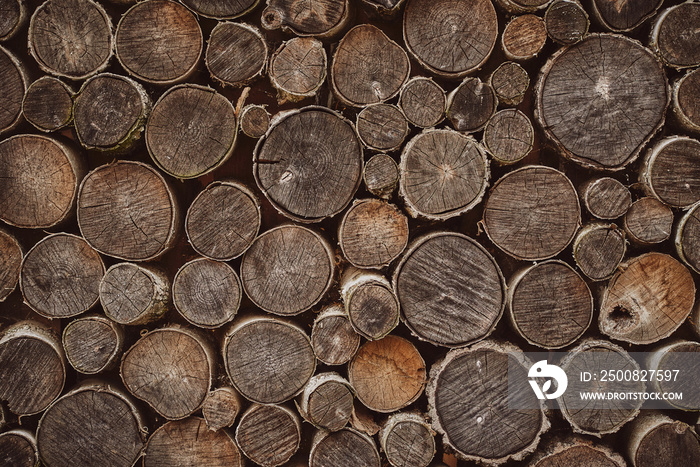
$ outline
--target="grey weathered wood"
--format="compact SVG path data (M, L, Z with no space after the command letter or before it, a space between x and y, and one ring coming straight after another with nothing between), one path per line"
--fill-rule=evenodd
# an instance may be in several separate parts
M0 302L3 302L15 289L18 283L23 255L23 250L17 239L11 234L3 229L0 229Z
M354 390L348 381L336 373L331 372L315 374L309 381L298 399L297 408L304 419L316 427L332 431L337 431L345 427L350 420L354 409Z
M260 2L260 0L182 0L182 3L199 15L209 18L218 19L233 19L244 15L252 11Z
M485 83L476 77L468 77L447 96L447 107L446 114L454 129L463 132L469 133L478 131L482 129L495 112L498 102L495 91L489 83Z
M671 342L654 349L647 359L647 366L649 370L665 375L667 371L679 370L685 372L694 372L698 370L697 358L700 348L700 343L691 341L675 339ZM682 393L682 399L664 401L670 408L692 411L700 410L700 389L691 378L679 377L675 381L671 378L667 381L663 378L655 378L650 381L650 386L656 391L663 393Z
M491 75L489 83L493 89L500 104L512 106L516 106L521 103L530 84L530 79L528 73L522 66L515 62L509 61L501 63Z
M435 446L434 433L423 415L410 412L401 412L390 415L379 433L379 443L390 464L395 467L428 467L436 452Z
M409 123L421 128L426 128L435 126L444 119L447 105L445 92L439 84L435 83L432 79L419 76L415 76L405 83L400 92L398 104Z
M29 85L22 101L22 112L25 119L40 131L48 132L58 130L70 124L73 117L73 99L74 91L66 84L57 78L49 76L43 76Z
M214 431L233 426L234 423L239 413L242 409L242 403L240 395L231 387L224 386L211 391L207 396L202 406L202 415L209 429Z
M239 118L241 131L247 136L253 138L260 138L266 133L270 125L270 115L263 105L250 104L242 109Z
M529 463L527 467L626 467L626 463L622 456L605 445L593 442L588 438L574 435L570 435L564 438L555 438L539 448Z
M673 88L672 106L674 114L684 128L688 130L696 133L700 132L700 96L700 71L694 69L689 71L674 83Z
M612 31L618 32L631 31L639 26L648 19L654 16L656 12L663 2L660 0L629 0L621 1L616 3L603 0L594 0L592 3L594 15L604 27Z
M268 55L268 47L265 39L256 27L245 23L220 22L214 28L209 39L205 56L205 63L212 77L216 81L225 85L241 86L251 82L262 75L266 67Z
M355 331L362 336L370 340L381 339L391 332L399 323L400 311L398 300L395 295L388 280L383 276L377 273L348 266L343 272L341 278L341 294L345 307L346 312Z
M13 37L21 28L24 24L28 16L28 12L25 0L2 0L0 3L0 41L4 41Z
M100 283L99 290L100 301L106 316L115 322L126 325L143 325L158 320L169 309L171 293L170 281L164 272L153 266L130 263L117 263L108 269Z
M293 0L267 0L267 6L261 13L261 23L264 28L270 30L281 29L299 36L312 36L322 38L334 37L343 30L349 21L352 10L350 0L312 0L300 4Z
M628 211L632 204L632 199L630 191L627 187L617 180L609 177L604 177L589 180L582 185L579 190L582 203L591 214L596 218L609 220L616 219L622 216Z
M685 2L663 10L656 18L650 34L649 45L661 58L665 64L673 68L680 69L694 67L700 64L700 34L694 27L700 19L700 5L693 2Z
M547 38L547 34L543 19L533 14L528 14L517 16L510 20L503 31L501 38L501 46L507 58L511 60L522 61L533 58L538 55L544 46Z
M660 467L666 465L697 465L700 461L700 442L697 434L693 427L681 421L675 420L659 412L646 411L632 422L626 439L627 445L627 454L633 467Z
M294 38L281 44L270 59L269 75L271 83L278 90L278 102L295 102L305 98L315 96L326 79L327 69L327 56L322 42L314 38L304 37L300 38Z
M15 467L35 467L39 465L39 458L35 435L25 429L13 429L0 434L0 460L5 465Z
M242 415L236 430L235 439L243 454L256 464L266 467L275 467L286 463L295 453L299 448L301 441L301 424L296 413L283 406L254 404Z
M486 125L484 129L483 142L487 151L497 163L505 165L514 164L526 157L533 148L535 132L530 119L517 109L505 109L496 112Z
M13 129L21 122L22 110L22 102L28 82L24 65L11 53L0 45L0 84L3 88L2 96L0 96L0 134L7 132Z
M553 41L562 45L572 45L582 40L587 33L590 25L588 14L581 4L576 0L554 0L549 5L544 16L545 27L548 35Z
M398 165L392 157L385 154L376 154L366 162L363 173L363 180L368 191L374 195L385 199L389 199L395 191L399 182L399 170Z
M309 456L308 463L309 467L329 467L351 465L358 467L381 467L381 459L376 447L375 443L371 437L352 428L345 428L337 432L318 431L315 436Z
M674 237L674 242L679 258L687 265L696 272L700 272L700 204L696 204L689 209L683 216L678 223Z
M65 326L62 336L62 341L66 357L71 366L81 373L86 374L95 374L112 368L117 362L122 352L124 341L124 331L118 324L103 316L93 315L76 319Z
M593 223L585 226L581 229L574 240L572 253L577 266L585 276L594 281L608 280L614 274L626 254L626 243L624 232L614 224Z
M671 234L674 217L671 209L656 199L649 197L644 197L634 202L623 218L623 226L630 239L634 242L643 245L649 245L663 242L669 238Z
M368 148L383 151L393 151L398 149L405 139L409 132L408 122L405 116L396 105L379 103L368 105L358 114L356 127L359 137Z
M319 361L328 365L341 365L348 362L358 350L360 342L360 337L354 330L342 305L336 304L325 308L316 318L312 327L311 340L314 352Z
M700 141L684 136L669 136L659 141L647 151L643 164L640 170L640 180L648 193L671 207L686 208L700 201L700 146Z

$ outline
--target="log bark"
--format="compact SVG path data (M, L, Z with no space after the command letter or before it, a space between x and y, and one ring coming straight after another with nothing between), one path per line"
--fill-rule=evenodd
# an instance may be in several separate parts
M252 11L260 2L260 0L182 0L182 3L199 15L209 18L222 20L233 19L244 15Z
M508 165L516 163L526 157L533 150L535 133L530 119L517 109L505 109L496 112L486 125L484 131L483 140L486 150L498 164Z
M694 373L700 368L697 362L697 355L700 351L700 343L677 339L654 350L646 361L648 369L656 374L666 375L677 370ZM671 408L689 411L700 411L700 389L693 379L685 375L675 380L663 378L651 378L651 385L654 390L661 393L682 393L682 399L665 401Z
M499 103L505 105L512 106L516 106L521 103L530 84L530 79L526 70L516 62L509 61L500 64L496 70L491 74L489 84L493 89Z
M489 83L483 83L479 78L473 77L466 77L463 82L448 95L447 100L447 109L446 114L454 129L458 131L471 133L481 130L495 113L498 102L495 91Z
M359 136L363 143L370 149L374 149L380 151L395 151L402 145L409 132L408 121L402 112L397 106L390 104L380 104L367 105L358 115L356 127Z
M562 439L554 439L540 449L542 450L535 455L528 465L530 467L625 467L628 466L621 455L613 451L604 445L595 445L587 438L573 435Z
M120 325L100 315L94 315L77 319L69 323L64 329L62 336L62 341L66 357L71 366L81 373L86 374L96 374L112 368L116 365L118 359L121 355L124 343L124 332Z
M699 209L700 204L696 204L685 213L677 225L674 242L679 258L694 271L700 273L700 213Z
M682 126L689 131L700 133L700 97L700 72L696 70L691 70L677 80L673 86L673 90L672 105L674 114Z
M341 279L341 296L345 306L345 310L355 331L369 340L377 340L383 338L393 330L399 324L400 310L399 303L388 280L383 276L374 272L348 267L343 271Z
M0 434L0 459L4 465L15 467L35 467L39 465L39 458L35 435L24 429L15 429Z
M301 437L301 425L298 415L285 407L277 405L265 405L253 404L242 416L236 430L235 439L243 454L256 464L265 467L276 467L288 462L300 447Z
M700 461L700 444L698 436L693 428L684 422L675 420L658 412L649 412L642 415L631 424L627 440L627 452L633 467L659 467L667 465L697 465Z
M125 325L144 325L156 321L162 317L169 308L171 290L170 281L163 271L151 266L128 263L119 263L110 267L106 272L99 286L99 292L100 300L106 316L117 323Z
M394 274L393 285L400 303L404 322L418 337L434 344L450 347L459 347L479 341L492 332L501 316L506 302L506 289L502 273L493 257L476 241L464 235L452 232L436 232L417 238L404 255ZM461 284L456 288L451 284Z
M342 365L348 362L358 350L360 342L360 337L354 330L342 305L338 304L329 306L320 313L314 321L311 336L311 341L316 358L321 362L327 365Z
M700 171L698 167L700 160L700 141L684 136L671 136L658 141L647 153L640 171L640 182L642 182L647 193L671 207L687 208L700 200Z
M352 10L349 0L313 0L302 5L293 0L267 0L267 7L262 11L261 20L262 27L269 30L283 29L283 31L292 33L298 36L312 36L320 38L331 38L340 33L348 24Z
M19 31L26 21L28 14L25 0L2 0L0 3L0 12L3 12L0 16L0 41L5 41L10 39Z
M375 196L385 199L390 199L398 186L399 180L399 168L394 159L386 154L376 154L369 159L365 165L363 173L363 180L368 191Z
M0 303L4 301L15 289L18 283L23 255L23 251L20 244L14 236L3 229L0 229Z
M213 80L224 85L241 86L251 82L260 77L265 70L268 56L268 47L264 37L256 27L245 23L221 22L216 25L212 31L208 44L205 57L205 63Z
M582 40L588 32L590 21L587 12L577 0L554 0L549 5L544 16L545 28L549 37L555 42L562 45L572 45Z
M382 450L385 454L390 465L397 467L428 467L436 452L434 433L423 415L415 413L404 412L390 415L379 433L379 442Z
M263 105L250 104L243 108L239 116L241 130L246 136L257 139L263 136L268 130L270 126L270 115Z
M616 179L607 177L588 180L580 188L581 201L588 211L596 218L608 220L616 219L622 216L628 211L632 204L632 199L631 194L628 188Z
M242 402L239 394L232 387L221 387L210 392L207 396L202 407L202 415L209 429L213 431L217 431L223 428L232 427L239 413L242 409Z
M583 227L577 235L573 245L573 257L578 267L584 275L593 281L599 281L606 280L613 276L624 258L626 251L626 243L624 232L614 224L592 223Z
M649 245L663 242L670 237L672 230L674 217L671 209L656 199L649 197L644 197L634 202L623 218L623 226L630 239L634 242L641 245Z
M74 92L67 84L56 78L49 76L44 76L29 85L22 101L22 112L25 119L40 131L47 132L55 131L64 128L72 122L73 116L73 100Z
M648 19L654 16L663 2L659 0L625 1L616 3L603 0L594 0L592 3L594 13L599 22L606 28L612 31L619 32L631 31L639 26Z
M283 43L275 52L270 59L269 77L272 84L278 91L278 103L296 102L308 97L314 97L325 81L327 73L327 55L322 43L314 38L303 37L292 39Z
M348 381L336 373L331 372L317 374L310 379L299 398L297 408L304 419L316 427L334 432L340 430L346 426L350 420L353 412L354 390Z
M700 35L695 31L694 26L700 19L700 5L693 2L686 2L663 10L656 18L652 27L649 42L649 47L658 54L666 65L678 69L693 67L700 65Z
M419 76L416 76L407 81L401 89L398 104L409 123L420 128L426 128L433 127L439 123L444 119L447 105L445 92L439 84L435 83L432 79Z
M140 80L148 83L164 85L179 82L187 78L195 69L203 49L203 35L195 16L183 5L167 0L150 0L135 4L120 19L115 36L115 50L118 61L128 73Z
M351 465L357 467L381 467L381 459L373 439L365 434L351 428L345 428L337 432L328 432L324 430L317 432L310 453L308 463L309 467L330 467L344 465Z
M524 61L536 57L540 52L544 46L547 38L547 33L543 19L533 14L528 14L514 17L506 26L501 37L501 45L506 57L511 60Z

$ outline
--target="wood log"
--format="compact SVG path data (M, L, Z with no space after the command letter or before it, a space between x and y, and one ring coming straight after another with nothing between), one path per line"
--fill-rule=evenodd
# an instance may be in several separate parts
M156 430L149 439L144 452L143 463L144 467L169 467L175 465L187 465L194 466L198 465L216 467L243 467L244 459L235 443L229 434L225 430L215 431L207 430L204 420L198 417L189 417L183 420L167 422Z
M245 293L256 306L268 312L280 315L295 315L309 309L321 299L329 288L333 279L335 268L333 252L326 240L317 233L307 228L296 225L286 224L267 231L257 237L250 248L244 255L241 262L241 280Z
M406 205L406 209L413 218L419 216L434 220L442 220L457 216L474 208L484 196L489 179L489 164L485 151L473 138L448 129L428 129L414 137L406 144L401 155L399 192Z
M256 464L266 467L275 467L287 463L300 447L301 437L301 424L297 414L285 407L277 405L264 405L254 404L242 415L235 434L235 439L243 454Z
M316 222L341 212L350 202L359 185L362 174L363 156L361 143L351 122L327 108L310 106L277 117L267 135L258 142L253 156L253 171L258 187L277 210L294 220L302 222Z
M610 34L590 34L580 42L568 48L564 48L553 54L541 71L536 90L536 102L535 117L548 137L563 155L586 167L603 170L619 170L636 158L646 143L663 124L665 111L670 99L670 93L661 62L653 53L632 39ZM614 133L608 128L618 128ZM623 132L626 138L618 137Z
M345 428L336 432L329 432L324 430L317 432L309 456L308 467L329 467L345 465L351 465L357 467L381 467L381 459L373 439L367 435L351 428Z
M65 356L58 336L49 327L34 321L23 321L5 328L0 339L0 400L4 401L11 412L21 416L37 414L45 410L60 394L64 386L66 375L66 367Z
M297 404L297 408L304 419L316 427L332 431L337 431L345 427L350 420L353 412L354 390L349 382L335 372L318 373L310 379L299 398Z
M667 465L697 465L700 461L700 442L694 429L684 422L675 420L658 412L646 412L631 424L627 440L627 453L633 467L659 467Z
M596 218L609 220L616 219L622 216L628 211L632 204L632 199L631 194L628 188L616 179L607 177L592 179L584 183L579 190L582 203L589 212Z
M647 153L640 171L640 181L648 193L671 207L687 208L700 200L700 170L698 166L700 159L700 141L684 136L671 136L658 141Z
M439 123L444 119L447 105L445 92L439 84L435 83L432 79L419 76L415 76L405 83L400 92L398 104L409 123L420 128L426 128L433 127Z
M390 415L379 433L379 442L382 450L385 454L390 465L397 467L427 467L434 457L436 450L435 446L434 433L423 415L415 413L403 412Z
M594 0L592 3L594 13L599 22L607 29L617 32L622 32L631 31L639 26L648 19L654 16L663 2L659 0L627 1L616 3L603 0Z
M176 309L189 323L202 328L213 329L233 320L239 308L242 296L241 281L233 268L226 263L203 258L198 258L184 264L178 271L174 277L172 291L173 303Z
M0 229L0 302L3 302L15 289L19 280L23 253L21 246L15 237L4 229Z
M601 332L615 339L635 344L649 344L669 336L687 319L693 308L696 288L690 271L677 260L665 254L653 252L628 260L610 281L603 295L600 308L599 325Z
M515 273L508 286L508 307L510 322L518 334L534 345L548 349L562 348L571 344L580 338L590 325L593 316L594 306L593 296L587 284L572 267L560 260L549 260L527 267Z
M674 238L674 242L679 258L688 266L693 270L700 273L700 204L696 204L687 211L678 223Z
M533 150L535 133L530 119L517 109L505 109L496 112L486 125L484 129L483 140L486 150L498 164L508 165L516 163L526 157Z
M352 28L339 43L334 55L331 67L331 82L334 93L347 106L362 107L369 104L383 102L396 96L410 76L410 63L406 52L395 42L390 39L379 29L372 25L364 24Z
M233 426L238 414L242 409L242 402L239 394L232 387L221 387L210 392L207 396L202 406L202 415L209 429L214 431Z
M674 371L695 373L700 367L697 362L697 355L700 351L700 343L684 340L676 340L655 349L647 359L647 368L655 374L666 375ZM663 378L650 378L650 384L654 390L660 393L682 393L682 399L664 401L672 408L690 411L700 411L700 389L693 379L685 375L675 380Z
M530 363L513 359L509 366L509 353L520 351L511 344L485 341L464 349L451 350L444 358L433 365L427 390L429 415L432 421L433 429L442 435L443 444L453 450L459 458L491 465L497 465L510 459L519 460L536 448L541 434L549 428L549 422L533 392L525 388L509 396L508 375L526 382ZM513 396L515 404L526 404L531 410L514 410L509 408L508 398Z
M370 149L374 149L380 151L393 151L398 149L403 143L409 132L408 121L402 112L397 106L390 104L379 104L368 105L358 114L356 127L359 136L363 143Z
M212 29L205 56L205 63L214 81L226 85L241 86L249 83L262 76L267 63L268 53L267 43L257 27L245 23L221 22Z
M40 131L47 132L55 131L64 128L72 122L73 116L73 101L74 91L69 86L59 79L49 76L43 76L29 85L22 101L22 113L25 119Z
M282 43L272 56L270 60L269 75L271 83L278 91L278 103L293 102L299 101L307 97L314 97L326 79L327 69L327 55L322 43L317 39L308 37L293 38Z
M355 201L345 214L340 224L338 232L338 241L344 257L353 265L359 268L379 269L387 266L399 256L407 246L409 234L408 218L395 206L381 200L371 199L362 199Z
M199 15L208 18L223 20L232 19L242 16L252 11L260 2L260 0L182 0L182 3Z
M550 258L560 253L572 241L580 223L581 216L577 193L569 179L562 173L552 168L544 166L527 166L515 170L502 177L493 187L485 203L483 225L487 235L496 246L512 257L524 260L540 260Z
M99 284L105 273L104 264L99 254L81 237L65 233L58 233L47 236L30 249L23 259L20 276L20 285L25 303L38 314L50 318L68 318L82 313L93 307L99 299Z
M129 74L142 81L155 84L173 84L187 78L195 69L203 49L203 35L195 16L184 5L168 0L150 0L135 4L122 16L118 24L115 36L115 50L118 61Z
M267 111L264 106L260 105L250 104L243 108L239 117L241 130L246 136L257 139L261 137L266 133L270 126L270 115Z
M76 80L87 78L105 69L113 54L114 41L111 20L102 6L93 0L47 0L32 14L28 34L28 50L41 69L47 73Z
M532 13L538 10L546 8L549 4L551 0L496 0L495 3L507 13L514 14Z
M35 467L39 465L39 458L35 435L24 429L15 429L0 434L0 461L5 465L15 467Z
M585 226L578 233L573 244L573 256L576 264L583 274L593 281L600 281L608 279L613 276L624 257L626 252L626 243L624 232L614 224L593 223Z
M399 180L399 170L398 165L392 157L385 154L376 154L369 159L366 163L363 172L363 178L366 187L369 192L374 195L384 199L390 199L398 186Z
M587 438L572 435L562 439L554 439L537 450L541 452L535 454L527 467L626 467L626 463L622 456L604 445L598 444L594 444Z
M240 320L227 332L223 347L224 361L228 375L235 389L247 399L262 404L278 404L288 400L300 393L314 372L316 361L309 337L300 327L277 318L250 318L244 320Z
M191 329L169 326L154 330L145 334L128 350L124 353L121 363L120 374L125 387L136 397L147 403L160 415L169 420L177 420L185 418L200 408L209 392L212 383L215 359L213 351L205 340Z
M302 5L293 0L267 0L267 7L262 11L261 20L262 27L269 30L281 29L286 32L292 33L298 36L312 36L320 38L330 38L336 36L345 28L349 21L352 9L349 0L313 0Z
M347 314L353 327L357 333L369 340L378 340L390 333L399 324L400 310L398 301L389 282L384 276L377 273L348 266L343 272L341 278L341 294Z
M381 18L386 18L390 19L396 16L400 12L405 0L362 0L363 5L367 7L371 13L373 13Z
M672 106L674 114L682 126L689 131L697 133L700 132L700 100L697 95L700 95L700 73L696 70L691 70L676 81L673 87Z
M498 35L498 23L495 9L490 0L476 0L468 4L460 1L452 0L409 0L405 7L403 21L403 36L407 49L421 66L437 76L448 78L460 78L480 68L486 61L494 48Z
M483 83L479 78L473 77L468 77L463 80L461 84L450 93L447 98L447 108L446 115L455 130L469 133L481 130L495 113L498 103L495 91L489 83Z
M649 197L644 197L634 202L623 218L623 226L630 239L634 242L641 245L649 245L663 242L671 236L674 217L671 209L656 199Z
M165 314L169 307L171 290L170 281L163 271L151 266L128 263L119 263L110 267L106 272L99 286L100 301L107 317L116 322L125 325L144 325L156 321Z
M489 83L493 89L499 103L504 105L513 106L519 105L523 100L530 83L530 79L526 70L516 62L509 61L501 63L491 75Z
M587 13L578 0L554 0L549 5L544 16L545 28L549 37L555 42L562 45L572 45L582 40L588 32L590 24L589 18Z
M121 355L124 343L124 332L120 325L100 315L93 315L71 321L63 330L62 341L66 357L71 366L81 373L86 374L96 374L114 367Z
M26 21L28 14L25 0L2 0L0 3L0 11L3 13L0 16L0 41L5 41L10 39L19 31Z
M28 82L26 72L22 63L11 53L0 45L0 84L3 88L3 94L0 98L0 134L7 132L13 129L21 122L22 110L22 102Z
M348 379L354 390L359 401L371 410L384 413L394 412L407 406L415 401L423 392L427 379L426 365L421 355L411 342L403 338L393 335L388 335L382 339L368 342L362 345L348 366Z
M394 274L393 285L400 303L404 322L418 337L437 345L459 347L479 341L492 332L501 316L506 302L506 288L502 274L494 258L476 241L464 235L453 232L434 232L416 239L404 255ZM457 288L452 284L461 284Z
M81 234L92 247L104 254L127 261L144 261L157 258L173 246L181 221L177 201L169 185L161 174L148 164L124 160L98 167L85 176L81 184L78 196L77 219Z
M694 29L694 25L700 20L700 5L690 2L685 2L663 10L656 18L652 27L648 46L657 53L665 64L673 68L680 69L694 67L700 64L700 34Z
M314 321L311 334L311 341L316 358L321 362L327 365L342 365L348 362L358 350L360 342L360 337L354 330L342 305L336 304L328 307L319 314Z
M517 16L510 20L506 26L501 37L501 45L506 57L511 60L522 61L533 58L539 54L544 46L547 38L547 33L543 19L533 14L528 14Z

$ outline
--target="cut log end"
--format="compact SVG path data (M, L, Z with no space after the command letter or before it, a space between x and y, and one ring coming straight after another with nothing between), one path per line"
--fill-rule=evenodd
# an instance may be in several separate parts
M674 241L678 254L682 261L696 272L700 272L700 205L696 204L686 212L679 222L676 231Z
M282 0L270 0L267 7L261 13L261 23L264 28L270 30L282 29L300 36L312 36L322 38L329 38L334 37L343 30L350 20L351 8L349 0L325 0L321 2L299 4Z
M98 315L76 319L64 328L62 340L68 362L79 372L85 374L96 374L108 369L116 364L118 358L121 354L123 346L123 331L119 325L104 317Z
M501 64L491 75L490 80L490 84L493 89L500 104L512 106L517 106L522 102L530 84L530 79L526 70L518 63L509 61Z
M215 431L228 427L232 427L238 415L242 408L242 402L240 396L233 388L227 387L223 387L214 390L209 393L202 406L202 415L209 429Z
M22 103L28 83L27 73L22 63L11 53L0 45L0 80L3 84L3 92L0 98L0 134L4 133L13 129L21 122L22 110Z
M446 114L452 125L455 130L469 133L478 131L482 129L495 112L498 102L495 91L490 84L482 82L479 78L473 77L468 77L456 88L447 96L447 107Z
M590 180L583 185L580 190L582 202L588 211L596 218L609 220L616 219L624 215L628 211L632 204L632 199L631 194L628 188L616 179L607 177Z
M106 272L99 286L99 292L100 300L106 316L115 322L126 325L144 325L160 319L167 311L170 300L170 282L166 275L158 269L149 266L130 263L119 263L110 267Z
M15 289L18 284L23 254L22 248L16 238L7 231L0 229L0 302L3 302Z
M430 79L423 77L413 77L403 86L401 90L398 104L405 116L408 122L420 128L426 128L433 127L439 123L444 119L447 105L445 92L442 87Z
M199 15L209 18L221 20L233 19L245 15L255 8L260 2L260 0L228 0L224 1L218 0L182 0L182 3Z
M61 80L47 75L33 82L29 86L22 102L22 111L25 119L40 131L49 132L58 130L65 127L71 123L73 116L73 90Z
M673 111L683 127L696 133L700 133L700 96L700 71L696 70L691 70L678 80L673 87Z
M15 429L0 434L0 457L5 465L15 467L36 467L39 463L39 458L35 435L24 429Z
M615 273L626 253L626 243L624 232L613 224L594 223L583 227L574 241L573 248L573 256L577 266L588 278L594 281L600 281L608 279Z
M345 306L346 312L355 331L362 336L370 340L381 339L391 332L399 323L400 310L398 301L388 281L382 275L353 268L349 268L343 272L341 280L341 293Z
M544 15L545 28L549 37L554 41L562 45L571 45L581 41L588 32L590 24L588 15L580 3L576 0L556 0L551 2Z
M392 157L385 154L378 154L371 157L365 165L363 173L363 180L368 191L374 195L384 199L389 199L395 191L399 182L399 170L398 165Z
M523 61L533 58L539 54L546 42L547 36L544 20L538 16L531 14L514 17L506 26L501 37L501 45L506 56L509 60Z
M433 431L421 414L405 412L392 414L384 424L379 434L380 445L390 464L395 467L427 467L434 457L436 450Z
M674 420L669 417L657 412L650 412L642 415L632 422L628 435L628 455L635 467L649 467L665 465L697 465L700 461L700 442L694 428L681 421Z
M327 68L327 56L324 46L318 39L304 37L295 38L283 43L271 57L269 74L271 83L278 91L278 102L295 101L314 96L326 80Z
M268 55L268 47L265 39L256 27L245 23L221 22L216 25L212 31L208 44L205 57L205 63L213 79L225 85L241 86L249 83L263 75L266 66Z
M398 149L401 145L409 132L408 123L405 116L399 108L390 104L373 104L364 108L357 116L357 132L363 142L368 148L383 151L393 151Z
M5 41L11 39L21 28L24 24L28 16L27 8L24 0L4 0L0 2L0 9L3 13L3 16L0 20L0 41Z
M332 431L337 431L345 427L350 420L354 409L354 390L349 382L336 373L320 373L311 378L300 398L298 405L299 411L305 419L316 427Z
M669 136L656 143L647 153L640 171L640 180L647 192L668 206L682 208L687 208L700 200L700 171L698 167L700 162L700 141L684 136Z
M346 428L337 432L318 432L314 443L311 449L308 462L309 467L331 467L339 465L352 465L358 467L381 467L381 459L373 439L365 434L350 428Z
M243 108L239 117L241 130L246 136L257 139L263 136L269 128L270 124L270 116L264 106L252 104Z
M526 157L533 148L535 133L530 119L524 114L518 110L512 109L506 109L496 112L486 125L484 132L483 141L487 151L497 163L505 165L514 164Z
M290 410L282 406L253 404L242 416L236 430L236 442L245 456L252 460L255 464L270 467L275 467L287 463L299 448L301 440L301 426L298 416Z
M688 33L700 19L700 5L690 2L686 2L669 8L661 12L655 19L650 36L650 47L660 56L664 63L673 68L680 69L696 66L700 64L700 35L694 32Z
M342 365L348 362L354 356L358 349L360 344L360 337L354 330L341 304L329 307L320 313L314 322L311 335L311 340L314 352L318 360L328 365Z
M667 206L656 199L649 197L645 197L634 202L625 215L623 219L623 226L630 239L637 244L648 245L660 243L668 239L672 232L674 217L672 210Z

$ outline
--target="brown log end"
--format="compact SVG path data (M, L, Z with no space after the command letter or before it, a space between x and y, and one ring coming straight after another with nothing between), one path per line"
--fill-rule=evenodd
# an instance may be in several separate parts
M7 231L0 229L0 302L3 302L15 289L18 283L23 255L22 249L16 238Z
M535 133L530 119L517 109L505 109L496 112L486 125L483 136L483 142L487 151L497 163L505 165L514 164L526 157L533 150Z
M28 88L22 103L22 111L25 119L40 131L48 132L58 130L65 127L72 121L73 115L72 109L74 91L59 79L49 76L45 76L33 82Z
M301 441L301 426L298 415L285 407L276 405L264 405L254 404L242 415L236 430L235 438L238 445L245 456L252 460L255 464L267 467L275 467L286 463L298 451Z
M624 232L613 224L594 223L583 227L577 235L573 245L573 256L577 266L585 276L594 281L608 280L614 274L626 254L626 243Z
M386 154L376 154L369 159L365 165L363 173L363 180L368 191L374 195L385 199L389 199L397 188L399 181L399 170L398 165L392 157Z
M309 467L331 467L341 465L350 465L358 467L381 467L381 459L373 439L365 434L350 428L346 428L336 432L318 432L314 444L311 449L308 463Z
M543 19L533 14L528 14L514 17L506 26L501 37L501 45L507 58L518 61L522 61L530 59L538 55L544 46L547 38L547 35Z
M632 204L632 199L631 194L628 188L616 179L607 177L597 179L593 179L585 183L580 189L581 199L585 207L595 218L612 220L622 216L628 211Z
M163 272L150 266L130 263L119 263L110 267L106 272L99 286L100 301L107 317L116 322L125 325L143 325L158 320L168 309L170 302L171 290L170 281Z
M674 216L672 210L666 205L654 198L648 197L644 197L634 202L623 218L623 226L630 239L634 242L643 245L648 245L660 243L668 239L672 232Z
M463 132L476 132L483 128L495 112L498 103L495 91L490 84L482 82L479 78L473 77L466 77L463 82L448 95L447 100L447 109L446 114L452 125L455 130Z
M202 415L209 429L214 431L233 426L235 420L242 408L242 402L240 396L233 388L227 387L221 387L210 392L204 402L202 408Z
M303 37L301 38L294 38L282 44L271 57L269 73L270 81L278 91L278 101L294 101L315 95L325 81L327 72L327 55L322 43L314 38Z
M268 130L270 126L270 115L267 111L264 106L252 104L243 108L239 116L241 130L246 136L257 139L263 136Z
M360 337L354 330L342 306L340 305L332 305L320 313L314 322L311 335L311 340L314 352L318 360L328 365L341 365L347 363L355 354L359 347L360 341Z
M79 372L85 374L96 374L108 369L115 365L122 351L123 345L123 330L119 325L102 316L96 315L77 319L69 323L63 330L62 341L68 363Z
M182 0L182 3L199 15L209 18L222 20L227 19L233 19L245 15L257 6L261 0Z
M405 116L408 122L420 128L427 128L435 126L444 119L446 110L446 97L445 92L439 84L435 83L432 79L418 76L410 79L401 89L398 104Z
M362 141L368 148L380 151L393 151L398 149L405 139L409 132L408 122L400 109L394 105L381 103L368 105L358 114L356 127L359 136Z
M548 36L554 41L562 45L572 45L582 40L588 31L590 23L588 15L585 10L577 0L556 0L551 2L544 15L545 26Z
M517 106L522 102L530 84L530 79L526 70L516 62L508 61L499 65L490 76L490 84L493 89L500 104L512 106Z
M213 79L225 85L240 86L251 82L262 75L266 66L268 55L268 48L265 39L257 28L245 23L221 22L216 25L211 33L205 56L205 63Z
M663 61L671 67L680 69L697 66L700 62L700 35L693 29L700 19L700 5L690 2L686 2L669 8L663 11L657 16L652 28L650 39L650 47L657 52Z
M350 420L354 409L354 390L349 382L336 373L319 373L311 378L299 398L298 407L300 413L307 421L317 427L332 431L337 431L345 427Z
M15 429L0 434L0 457L5 465L15 467L36 467L39 463L38 450L35 435L26 430L22 429Z
M646 154L643 165L640 171L640 180L650 194L671 207L686 208L700 200L700 147L700 141L684 136L670 136L656 143Z

